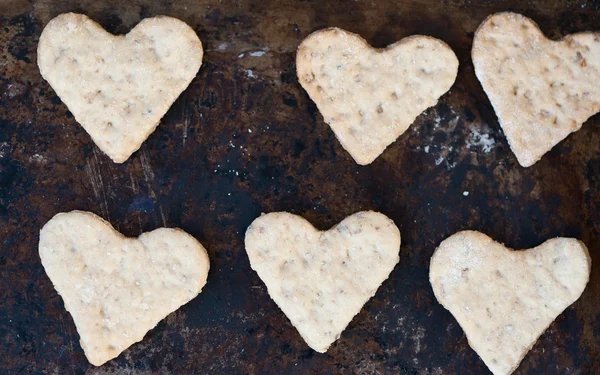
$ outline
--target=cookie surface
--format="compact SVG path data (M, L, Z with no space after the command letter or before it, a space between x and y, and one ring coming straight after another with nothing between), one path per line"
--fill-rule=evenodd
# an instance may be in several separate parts
M472 57L476 74L492 104L511 148L522 166L527 167L532 165L557 144L572 132L579 130L585 121L600 110L600 33L585 32L567 36L558 42L547 39L531 19L515 13L499 13L491 16L482 23L475 34L472 51Z
M298 80L318 107L324 119L330 126L341 144L359 165L369 164L375 159L408 128L423 111L436 104L439 97L449 90L457 77L458 61L453 51L442 41L426 36L413 36L405 38L383 49L374 49L358 35L336 28L329 28L310 34L299 46L296 59Z
M507 248L481 233L472 231L464 231L456 234L443 241L433 255L430 266L430 281L437 300L452 313L464 331L471 346L495 375L506 375L512 373L539 337L565 309L580 297L589 279L591 261L586 246L578 240L567 238L557 238L549 240L537 247L527 250L515 251Z
M146 333L165 317L198 295L206 283L209 266L208 256L203 246L190 235L178 229L162 228L140 235L137 239L127 238L114 230L110 224L97 216L88 212L75 211L55 215L40 231L39 254L46 273L63 299L66 310L71 313L80 337L80 343L90 363L98 366L115 357L134 343L141 341Z
M38 47L38 65L42 74L100 149L114 161L120 163L125 161L157 127L161 119L175 100L190 83L200 68L203 55L202 44L193 29L183 22L174 18L162 16L144 19L126 35L113 35L105 31L100 25L81 14L68 13L60 15L49 22L41 34Z
M325 352L341 333L366 302L371 298L399 261L400 231L390 219L379 213L367 211L350 216L328 231L319 231L301 217L284 212L270 213L257 218L247 229L245 243L251 266L266 285L270 296L290 320L309 346L319 352Z

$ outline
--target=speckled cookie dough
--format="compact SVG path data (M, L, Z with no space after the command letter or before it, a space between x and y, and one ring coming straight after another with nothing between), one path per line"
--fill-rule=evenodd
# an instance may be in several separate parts
M309 346L319 352L325 352L332 343L340 337L341 333L366 302L371 298L399 261L400 233L395 224L383 214L368 211L353 214L328 231L319 231L303 218L284 212L266 214L256 219L247 229L245 243L251 266L267 286L269 294L289 319Z
M297 54L297 73L299 81L314 102L342 145L359 165L370 164L414 122L417 117L428 108L435 105L440 96L447 92L454 83L458 68L458 61L452 50L442 41L426 36L413 36L405 38L383 49L374 49L358 35L336 28L329 28L312 33L299 46Z
M547 152L572 132L579 130L585 121L600 110L600 33L587 32L570 35L559 41L548 40L531 19L515 13L499 13L491 16L482 23L475 34L472 51L472 57L476 74L492 104L511 148L522 166L527 167L533 165Z
M430 266L430 281L437 300L452 313L464 331L471 346L495 375L507 375L512 373L539 337L561 313L581 296L589 279L591 267L591 260L586 247L581 241L569 238L558 238L552 239L533 249L518 251L506 248L480 232L465 231L457 233L443 241L433 255Z
M92 213L77 211L55 215L42 229L40 234L39 253L44 269L63 300L66 310L70 312L80 336L80 343L90 363L98 366L117 356L131 345L143 339L144 335L165 317L198 295L206 283L209 266L209 260L205 249L198 241L188 234L178 229L161 228L141 235L136 239L126 238L112 228L110 224Z
M144 19L125 36L112 35L86 16L80 14L68 13L60 15L49 22L41 34L38 47L38 63L41 73L101 150L117 163L123 162L140 147L143 142L155 129L164 115L175 100L190 83L200 68L203 55L202 44L193 29L183 22L174 18L162 16Z

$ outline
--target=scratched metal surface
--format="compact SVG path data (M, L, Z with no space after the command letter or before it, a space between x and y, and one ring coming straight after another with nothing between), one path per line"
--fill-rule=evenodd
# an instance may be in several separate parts
M550 38L600 27L600 2L591 1L351 1L167 1L0 1L0 374L151 374L245 373L256 374L484 374L489 372L469 346L455 319L436 302L428 281L428 260L439 242L456 231L469 228L480 230L514 248L528 248L554 236L574 236L586 241L595 264L600 264L600 149L600 117L596 115L531 168L521 168L507 146L492 109L475 77L469 55L474 29L492 11L515 10L535 19ZM208 283L201 295L173 314L116 359L97 369L86 362L72 321L41 266L37 251L39 228L56 213L75 209L89 210L102 216L129 237L162 226L180 226L206 245L212 262ZM117 166L99 151L39 73L35 62L38 36L52 17L67 11L83 12L114 33L125 33L143 18L163 14L180 18L195 28L207 51L200 73L167 113L159 127L127 162ZM401 263L325 355L310 350L269 297L257 275L251 271L243 245L244 229L262 212L287 210L301 215L325 230L350 214L363 209L379 210L392 218L402 231ZM359 33L378 48L414 33L443 38L457 53L461 64L456 84L435 108L428 110L370 166L358 167L340 145L295 78L295 48L306 35L325 26L337 26ZM600 374L600 271L595 269L584 295L554 322L523 361L516 374Z

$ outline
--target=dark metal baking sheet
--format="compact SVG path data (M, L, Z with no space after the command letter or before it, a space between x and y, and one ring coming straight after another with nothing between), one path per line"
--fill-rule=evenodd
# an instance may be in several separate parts
M257 1L97 1L1 0L0 13L0 373L11 374L234 374L484 374L489 372L469 346L455 319L436 302L428 281L428 261L438 243L458 229L478 229L516 249L534 246L553 236L575 236L588 244L595 265L600 264L600 148L600 116L594 116L531 168L520 168L508 147L491 106L475 76L469 54L474 30L492 12L513 10L533 18L547 35L554 38L580 31L600 28L599 1L435 1L341 1ZM145 339L99 369L87 364L72 321L42 268L37 252L39 229L56 213L74 209L90 210L102 216L129 237L162 226L179 226L199 239L207 248L212 262L208 283L201 295L161 322ZM117 166L99 151L39 73L36 63L37 40L45 24L56 15L70 11L85 13L114 33L124 33L145 17L164 14L179 18L191 25L202 39L206 52L200 73L167 113L159 127L127 162ZM350 214L363 209L379 210L392 218L402 231L401 263L325 355L310 350L270 298L262 282L250 268L243 244L244 229L262 212L287 210L304 216L321 229L326 229ZM445 40L461 60L457 82L435 107L428 110L370 166L358 167L338 142L295 77L295 47L309 32L332 25L358 33L379 48L411 34L426 34ZM515 374L600 374L600 271L593 269L590 283L580 299L557 318L526 357Z

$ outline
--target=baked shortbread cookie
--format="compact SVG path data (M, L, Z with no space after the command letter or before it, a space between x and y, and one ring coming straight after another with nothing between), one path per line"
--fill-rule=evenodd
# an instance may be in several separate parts
M268 288L268 293L289 319L309 346L319 352L325 352L332 343L340 337L341 333L366 302L371 298L399 261L400 233L393 221L379 213L369 211L353 214L328 231L319 231L303 218L286 212L270 213L257 218L248 228L245 237L245 244L251 265Z
M183 22L174 18L163 16L144 19L126 35L113 35L105 31L100 25L81 14L68 13L59 15L48 23L41 34L38 47L38 65L42 74L100 149L115 162L122 163L132 154L155 129L171 105L196 75L201 65L203 54L202 44L193 29Z
M522 166L527 167L532 165L557 144L572 132L579 130L585 121L600 110L600 33L586 32L566 36L560 42L547 39L531 19L516 13L498 13L487 18L476 31L472 49L472 57L476 74L492 104L511 148Z
M452 313L464 331L471 346L495 375L507 375L512 373L539 337L565 309L580 297L589 279L591 267L591 260L586 247L582 242L569 238L554 238L533 249L517 251L507 248L481 233L473 231L464 231L455 234L443 241L433 255L430 266L430 281L437 300Z
M206 283L209 266L209 261L206 250L196 239L179 229L161 228L141 235L136 239L126 238L100 217L88 212L74 211L55 215L42 229L40 235L39 252L44 269L63 300L66 310L71 313L80 337L80 343L90 363L98 366L117 356L131 345L143 339L144 335L165 317L198 295Z
M298 48L296 62L299 82L316 104L324 119L330 126L340 142L358 164L363 165L370 164L414 122L417 117L428 108L435 105L440 96L447 92L454 83L458 68L458 61L453 51L444 42L431 37L418 35L405 38L383 49L374 49L358 35L336 28L330 28L315 32L307 37Z

